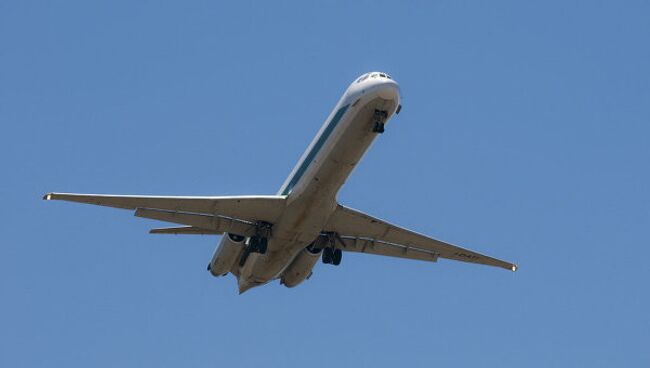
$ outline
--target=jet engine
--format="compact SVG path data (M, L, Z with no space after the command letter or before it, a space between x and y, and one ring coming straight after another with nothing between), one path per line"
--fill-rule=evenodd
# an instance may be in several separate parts
M319 259L323 249L315 249L310 246L308 246L300 252L293 261L286 269L283 273L281 279L281 284L282 284L289 288L294 287L310 277L312 273L312 269Z
M244 247L245 236L242 236L228 233L227 235L223 237L218 247L215 252L211 261L208 267L209 270L214 277L227 274L231 269L234 264L239 258Z

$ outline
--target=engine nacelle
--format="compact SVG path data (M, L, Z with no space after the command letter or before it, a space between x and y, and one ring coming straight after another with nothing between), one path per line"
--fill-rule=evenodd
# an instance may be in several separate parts
M209 270L213 276L219 276L227 274L235 263L239 260L241 253L244 248L245 237L234 234L227 234L222 239L211 260Z
M282 284L289 288L297 286L312 274L312 269L319 259L323 249L314 250L312 247L308 247L303 249L283 273L281 279L281 284Z

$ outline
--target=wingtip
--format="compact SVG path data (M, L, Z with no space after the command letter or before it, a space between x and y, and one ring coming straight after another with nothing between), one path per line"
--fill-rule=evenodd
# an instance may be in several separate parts
M512 264L511 268L512 272L516 272L518 269L518 265L514 264Z
M48 201L52 199L52 193L48 193L46 194L41 198L44 200Z

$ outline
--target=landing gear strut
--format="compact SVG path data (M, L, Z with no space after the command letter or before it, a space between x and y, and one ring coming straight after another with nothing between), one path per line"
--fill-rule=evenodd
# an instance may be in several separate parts
M384 128L385 122L387 118L387 112L383 110L379 110L375 109L373 117L374 126L372 131L380 134L384 132Z
M244 265L251 252L252 253L266 254L268 245L268 240L271 236L271 232L272 224L262 221L256 222L256 235L250 237L248 244L244 249L241 256L239 263L240 267Z

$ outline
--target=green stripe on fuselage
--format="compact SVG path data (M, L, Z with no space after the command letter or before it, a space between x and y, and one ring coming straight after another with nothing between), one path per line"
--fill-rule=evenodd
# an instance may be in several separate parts
M298 169L290 180L286 187L282 192L281 195L288 195L299 181L306 171L322 147L326 142L333 131L349 107L349 104L340 108L336 113L323 132L318 139L315 145L314 145L300 165Z

